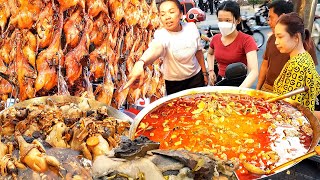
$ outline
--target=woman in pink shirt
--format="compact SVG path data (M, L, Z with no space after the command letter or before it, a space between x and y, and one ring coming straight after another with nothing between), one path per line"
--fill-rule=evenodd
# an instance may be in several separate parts
M218 26L221 33L216 35L213 37L209 47L207 59L209 68L209 76L211 84L214 85L214 82L219 81L225 77L225 71L227 66L232 63L241 62L247 65L248 69L247 76L239 79L235 81L229 82L224 85L233 86L237 86L250 88L253 84L257 78L258 74L257 50L257 46L253 38L249 35L245 34L241 32L236 29L237 25L241 22L240 15L240 9L239 4L233 1L225 1L219 6L217 11L218 21ZM217 61L219 69L218 76L217 78L214 72L214 62Z

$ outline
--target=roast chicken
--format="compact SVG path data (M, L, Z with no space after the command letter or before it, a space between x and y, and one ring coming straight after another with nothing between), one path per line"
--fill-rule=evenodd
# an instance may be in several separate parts
M54 24L55 20L54 17L54 12L51 1L49 2L44 9L40 14L39 17L39 21L38 21L36 26L37 34L37 40L38 48L45 48L49 46L52 41L54 33Z
M1 35L4 31L7 23L7 21L11 14L9 5L7 0L0 0L0 21Z
M89 43L90 43L89 34L92 28L93 23L91 19L87 18L86 19L86 25L79 44L72 50L68 53L66 54L65 59L65 63L67 79L70 85L73 85L75 81L79 78L82 73L82 66L80 61L84 56L88 55Z
M18 96L20 100L24 100L29 98L33 98L35 95L34 83L36 76L36 74L35 69L32 68L28 62L27 58L23 55L22 50L21 34L19 32L17 35L17 41L16 58L14 62L13 61L15 71L17 74L18 83L20 83L16 86L19 88L19 92Z
M0 30L1 34L0 45L0 69L1 73L0 84L0 97L4 100L11 96L22 100L39 96L59 94L69 94L73 96L89 96L103 101L109 104L112 99L120 102L112 102L111 105L119 107L126 102L127 92L119 93L109 93L108 86L119 88L127 81L126 77L139 57L143 54L152 38L153 32L159 25L158 11L154 0L149 4L144 0L35 0L0 0ZM150 92L145 88L130 93L134 99L151 96L154 89ZM155 87L157 82L162 82L151 66L147 80ZM99 84L95 96L91 89L92 84ZM86 76L82 75L84 69L88 69ZM90 28L85 28L86 24L90 24ZM119 64L124 65L119 68Z
M42 0L35 0L31 1L27 0L9 0L8 2L11 12L11 16L9 24L12 25L21 29L30 29L38 19L41 10L43 6L43 4Z
M57 69L59 66L63 66L64 64L64 55L61 48L61 40L60 40L62 32L63 22L63 14L61 11L59 14L59 22L58 29L55 31L55 35L52 42L48 48L40 52L37 58L36 63L36 70L37 68L38 75L35 82L35 86L36 92L40 91L41 90L48 91L50 90L57 85L58 78Z
M65 47L66 49L69 45L71 49L77 46L80 40L81 36L80 34L84 28L85 22L81 15L81 13L80 9L77 9L70 17L66 22L63 28L65 35L66 39L66 43Z

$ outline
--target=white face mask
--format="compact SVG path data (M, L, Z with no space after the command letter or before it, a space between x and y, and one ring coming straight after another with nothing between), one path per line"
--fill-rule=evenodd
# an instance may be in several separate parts
M222 35L222 36L226 36L230 34L236 29L236 25L232 23L228 22L218 22L218 26L220 31Z

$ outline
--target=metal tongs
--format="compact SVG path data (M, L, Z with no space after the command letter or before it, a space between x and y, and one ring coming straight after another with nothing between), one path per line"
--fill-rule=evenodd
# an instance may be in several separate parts
M299 88L294 90L290 92L276 97L266 100L266 101L270 103L273 102L286 98L290 97L297 94L308 91L310 89L306 86Z

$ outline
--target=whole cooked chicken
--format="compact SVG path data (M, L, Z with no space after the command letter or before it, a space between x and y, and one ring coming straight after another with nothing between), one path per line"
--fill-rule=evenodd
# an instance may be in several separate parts
M104 12L107 15L109 15L108 7L106 5L103 0L86 0L87 5L88 9L88 13L89 17L93 18L97 16L100 12Z
M58 77L57 70L56 70L58 66L63 66L64 62L64 55L61 48L61 38L63 22L63 14L61 11L59 14L59 23L58 28L55 32L55 35L52 42L48 48L40 52L37 58L36 63L36 67L38 74L37 79L36 77L35 86L36 92L40 91L41 90L48 91L57 85Z
M49 46L53 39L54 31L54 11L52 7L52 3L50 1L42 11L41 11L39 16L39 20L36 25L37 34L37 38L38 48L45 48Z
M85 7L85 0L58 0L60 6L59 6L61 11L65 11L74 6L79 5L81 6L84 11Z
M87 19L85 29L79 44L72 50L68 53L66 54L65 59L65 63L67 79L70 85L73 85L76 80L81 76L82 72L82 66L80 61L84 56L88 55L89 44L90 44L89 34L92 28L93 23L91 19L89 18L85 18Z
M30 29L38 19L41 10L43 6L43 4L42 0L32 0L34 1L26 0L9 0L8 2L11 12L11 16L10 20L9 25L20 28L21 29Z
M125 15L125 13L123 3L124 3L123 0L111 0L107 1L109 2L109 7L111 12L111 16L116 22L120 22Z
M85 24L85 22L81 15L81 13L80 9L77 9L68 19L65 24L63 28L64 34L65 32L66 42L65 49L68 47L73 48L77 46L80 40L81 36L80 34L84 28Z
M31 98L35 97L35 93L34 82L36 77L36 73L34 69L32 68L28 62L27 58L23 55L22 50L21 35L19 32L17 35L17 39L16 58L13 63L15 68L14 68L17 75L19 92L18 97L21 101Z
M4 31L5 27L7 23L7 21L11 14L8 2L7 0L0 0L0 21L1 35Z
M100 13L100 14L94 22L92 31L90 33L90 40L96 47L100 46L105 38L108 29L106 23L105 25L104 19L106 19L107 18L105 13Z
M22 43L22 49L24 57L26 57L28 61L32 66L34 68L35 68L36 52L37 47L37 43L36 36L30 31L25 29L25 30L22 31L23 36Z

